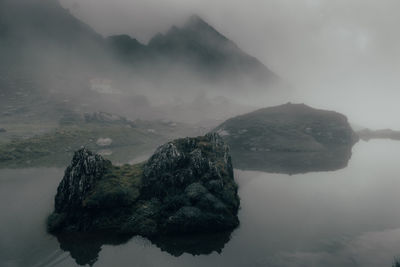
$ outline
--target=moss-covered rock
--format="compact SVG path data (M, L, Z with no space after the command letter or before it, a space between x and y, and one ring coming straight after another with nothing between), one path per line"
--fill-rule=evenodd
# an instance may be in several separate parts
M111 162L83 148L76 152L71 163L67 168L57 191L54 213L50 215L47 222L49 231L54 233L65 232L90 232L102 230L111 230L117 233L137 234L144 236L153 236L169 234L216 232L235 228L239 223L237 215L239 204L239 198L237 194L237 185L234 180L231 160L228 148L219 135L214 133L202 137L178 139L161 146L146 163L133 165L113 166Z
M99 155L95 154L84 148L76 151L71 164L67 167L64 177L58 186L57 193L55 197L55 206L54 213L49 216L47 223L49 232L70 231L85 231L105 229L118 229L123 222L131 213L132 206L136 203L140 195L142 164L133 165L113 166L110 161L106 160Z

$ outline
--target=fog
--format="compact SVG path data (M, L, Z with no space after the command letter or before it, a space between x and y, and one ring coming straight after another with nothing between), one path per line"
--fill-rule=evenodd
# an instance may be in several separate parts
M0 223L0 266L71 266L89 263L98 266L123 266L133 262L158 266L389 266L398 251L400 236L399 175L400 131L371 131L363 128L400 130L400 33L400 0L64 0L0 0L0 193L7 201L0 202L3 217ZM217 230L237 226L236 213L239 207L236 194L240 195L239 228L216 238L201 234L195 237L185 235L158 243L139 237L121 241L119 230L136 232L136 225L151 234L169 225L179 233L181 221L185 222L182 231ZM256 109L288 103L304 103L315 108L333 110L345 114L353 127L352 131L344 116L332 112L316 111L304 105L284 105L233 118ZM84 231L84 235L50 236L47 230ZM114 205L114 200L123 206L110 221L105 217ZM62 208L57 208L67 193L71 201ZM160 214L174 219L166 223L159 220ZM97 227L107 231L107 235L90 231ZM117 240L107 238L118 229ZM193 228L199 223L209 221L210 225ZM48 218L53 206L56 192L55 212ZM234 219L233 223L224 218L227 214ZM81 216L72 216L75 207Z
M234 42L246 52L256 57L278 75L293 86L294 90L288 100L307 103L316 107L332 109L346 114L352 123L374 128L388 128L400 129L400 107L397 102L400 98L399 77L397 73L400 68L400 37L397 33L400 20L398 14L400 2L393 0L340 0L336 1L320 0L251 0L247 1L231 0L212 1L208 0L167 0L161 1L151 0L114 0L61 0L62 5L70 10L76 16L87 23L98 32L105 36L122 33L127 33L145 44L158 32L165 32L173 25L182 25L190 14L198 14L211 25ZM274 102L269 95L261 95L244 104L260 107Z

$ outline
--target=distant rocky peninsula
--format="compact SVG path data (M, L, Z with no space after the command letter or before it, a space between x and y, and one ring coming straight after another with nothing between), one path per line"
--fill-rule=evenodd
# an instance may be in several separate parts
M364 129L357 132L357 133L362 140L368 141L372 139L385 139L400 140L400 131L395 131L390 129L374 130L368 129Z
M83 148L75 153L57 190L54 211L48 218L47 225L51 233L107 231L114 231L121 234L141 235L147 237L174 234L209 233L233 229L240 224L237 215L240 203L238 195L238 187L234 180L232 163L228 147L220 136L214 132L200 137L178 139L167 143L158 148L147 162L134 165L115 166L108 160Z

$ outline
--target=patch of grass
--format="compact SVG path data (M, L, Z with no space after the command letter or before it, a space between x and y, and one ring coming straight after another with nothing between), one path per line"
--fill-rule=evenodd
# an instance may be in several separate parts
M19 138L6 143L0 143L0 168L9 167L51 166L66 166L71 158L74 151L84 146L93 151L98 152L104 149L112 151L112 155L103 156L115 162L125 163L135 158L144 154L150 153L159 145L166 141L167 137L160 134L149 134L145 129L132 128L116 125L112 125L107 127L87 124L83 126L74 126L62 127L47 133L24 139ZM97 139L106 137L111 138L113 143L109 146L103 147L96 144Z
M90 209L107 209L128 207L135 203L139 197L142 183L142 175L144 162L139 164L131 165L126 164L122 166L112 166L97 184L92 192L83 202L83 206Z

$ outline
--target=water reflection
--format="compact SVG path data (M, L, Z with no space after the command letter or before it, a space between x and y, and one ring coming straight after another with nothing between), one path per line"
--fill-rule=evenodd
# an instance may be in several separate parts
M127 243L133 236L121 235L117 235L112 232L104 232L100 233L68 233L57 235L57 239L60 244L60 248L65 251L70 253L71 257L80 265L88 265L92 266L97 262L99 254L103 245L121 245ZM224 232L220 233L172 236L164 236L150 239L151 243L159 248L163 251L168 253L173 256L178 257L185 253L192 255L207 255L214 252L221 253L226 243L229 242L232 232Z
M60 248L65 251L70 253L71 257L75 260L77 264L82 265L88 265L92 266L98 259L99 254L103 245L119 245L127 243L131 237L125 236L115 235L115 233L89 233L85 234L79 233L68 233L64 234L57 235L57 239L60 244Z
M221 253L226 243L228 243L230 239L232 232L221 232L223 233L208 234L186 235L161 237L156 239L152 239L151 242L162 250L176 257L178 257L185 253L187 253L195 256L198 255L206 255L210 254L214 252Z
M239 185L239 194L241 198L241 208L239 212L240 226L231 236L211 237L197 243L187 237L182 240L171 239L150 241L137 237L131 239L115 241L114 235L107 241L105 236L83 239L73 236L59 237L60 241L46 233L45 219L53 209L54 195L63 173L64 169L26 169L0 170L0 210L2 215L0 222L0 266L51 266L66 267L77 266L77 262L91 264L97 267L122 266L204 267L228 266L232 267L255 266L292 267L308 266L319 267L391 267L394 257L400 256L400 184L399 173L400 143L387 140L374 140L369 142L361 141L354 146L352 157L347 168L332 172L321 172L292 176L253 171L235 170L235 178Z
M257 151L232 151L232 157L235 168L242 170L260 171L263 172L289 174L299 174L311 172L329 171L333 171L345 168L347 166L352 154L352 146L345 146L318 152L279 152Z

